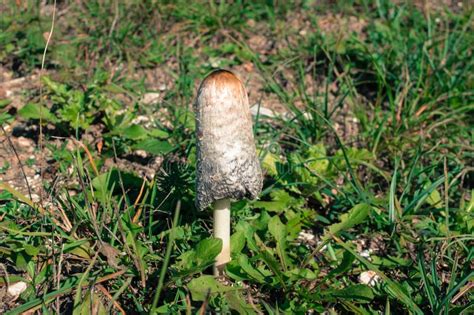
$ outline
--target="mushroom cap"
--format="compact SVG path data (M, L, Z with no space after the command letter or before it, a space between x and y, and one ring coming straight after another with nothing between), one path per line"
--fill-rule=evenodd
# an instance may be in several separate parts
M224 70L217 70L208 75L200 85L194 108L196 115L197 161L197 172L196 187L197 191L196 204L198 209L203 210L216 201L227 198L237 200L244 198L255 199L261 191L263 182L261 167L257 156L247 93L243 84L232 72Z

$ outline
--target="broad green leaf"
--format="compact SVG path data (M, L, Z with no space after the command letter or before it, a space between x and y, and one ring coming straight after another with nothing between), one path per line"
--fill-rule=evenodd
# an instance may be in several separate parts
M144 180L132 173L128 173L115 169L114 169L95 177L92 181L92 185L95 190L96 197L100 200L112 192L116 189L121 189L120 180L124 186L123 188L127 190L135 190L138 192Z
M40 271L38 272L36 272L33 283L37 284L36 285L41 283L46 280L47 280L51 279L49 277L51 274L53 266L51 265L46 265L46 264L42 266Z
M231 309L232 309L236 311L240 314L256 314L256 313L253 307L247 303L246 302L244 297L239 292L235 290L235 291L226 292L225 294L225 298Z
M19 108L18 114L22 117L26 119L41 119L48 122L57 122L57 118L49 111L49 109L43 106L38 104L28 103L20 109Z
M278 216L274 216L269 220L268 229L271 234L275 239L278 242L285 242L286 234L286 228L284 224L283 224Z
M217 281L214 276L205 275L198 278L195 278L189 282L188 286L187 286L191 293L192 299L194 301L202 301L206 300L207 294L212 295L218 293L223 293L231 291L236 289L224 285Z
M87 106L84 93L77 91L71 91L68 95L66 100L63 101L64 103L59 111L59 115L62 120L69 123L70 126L74 129L87 129L92 123L96 117L95 114L95 110L92 110Z
M73 311L73 315L86 315L88 311L92 309L91 296L91 291L87 291L81 302L81 304L77 305Z
M259 247L259 256L274 274L276 277L276 279L283 287L286 291L285 277L281 269L281 265L275 258L273 254L265 245L256 233L255 232L254 236L256 243Z
M312 187L319 183L320 177L324 175L328 169L329 163L327 156L326 150L323 144L318 144L310 147L303 153L301 154L297 152L292 152L289 157L289 162L293 165L295 172L296 179L299 181L309 185Z
M330 271L326 278L330 278L345 272L346 271L350 269L355 258L350 252L346 251L344 251L342 260L340 264L334 269Z
M179 125L183 127L191 130L195 130L195 117L193 112L186 109L187 110L180 110L178 114L178 119Z
M234 280L239 281L249 280L249 278L247 274L243 271L238 261L234 258L226 265L225 271L227 276Z
M291 270L290 270L285 273L288 277L294 281L301 280L301 279L310 280L315 280L317 277L316 273L309 269L305 268L295 268Z
M243 254L238 257L238 263L242 269L249 277L250 278L256 280L256 281L261 283L265 283L265 279L264 275L250 264L247 256Z
M0 112L0 125L4 124L5 123L13 118L13 116L12 116L6 112Z
M10 99L0 99L0 108L6 107L8 105L12 102Z
M299 200L294 198L287 192L284 190L281 189L277 190L273 190L270 194L272 201L258 201L253 203L253 206L257 208L262 208L270 212L275 212L280 213L284 211L293 206L297 206L301 203Z
M163 305L154 309L154 312L161 314L170 314L171 312L169 304L164 304L166 305Z
M143 139L147 137L147 132L142 126L138 125L134 124L136 125L132 125L124 129L122 133L123 137L134 140Z
M159 129L153 129L149 131L149 136L152 137L162 139L166 139L170 136L169 133L163 130Z
M441 196L438 190L437 189L433 189L426 199L427 203L434 207L438 209L440 209L444 207L443 202L441 198ZM433 183L427 183L424 188L427 189Z
M62 84L52 81L49 77L45 76L44 75L41 79L42 83L44 83L49 90L60 96L66 96L68 92L66 85Z
M22 270L26 271L28 268L28 264L31 260L31 257L24 252L22 251L15 254L15 263L16 267Z
M278 175L277 163L281 161L280 160L278 156L272 153L267 151L264 156L261 163L264 170L266 170L269 175L274 177Z
M40 252L40 248L29 244L23 244L25 251L28 255L32 256L36 256Z
M362 203L355 206L347 213L343 214L340 218L340 222L332 225L328 228L329 234L336 235L341 232L349 229L361 223L366 219L370 212L372 206Z
M93 292L95 291L89 290L91 291L87 291L80 304L74 309L73 314L84 315L86 315L91 314L91 310L94 310L93 314L102 315L108 314L107 313L106 309L98 295Z
M177 262L172 266L175 268L179 271L181 272L182 271L192 269L195 258L195 251L193 250L188 250L180 255L177 259Z
M296 213L292 217L293 213L291 211L287 211L285 214L286 218L287 216L288 221L285 225L287 234L287 238L288 240L292 240L296 239L299 235L302 229L304 217L304 209L301 209L300 211Z
M262 211L256 220L253 220L252 225L256 231L264 231L268 230L268 227L269 221L271 217L266 211Z
M241 231L237 231L233 234L232 235L230 239L231 248L231 252L232 256L234 256L242 252L243 248L245 247L246 241L245 234L244 232L240 230Z
M203 240L202 240L197 244L196 249L196 257L200 262L201 264L212 263L220 252L222 248L222 240L220 239L212 238L208 238Z
M360 284L355 284L357 285L352 285L345 288L339 290L331 289L326 290L321 292L322 297L330 300L335 299L349 300L356 301L360 303L367 303L373 300L374 296L371 288L366 285Z
M283 224L278 216L275 216L270 219L268 226L268 229L271 235L275 238L277 246L277 253L279 257L283 267L285 271L288 269L288 265L291 263L289 258L286 253L287 243L286 237L287 235L286 226Z
M253 251L258 251L259 249L254 239L255 228L251 226L248 222L244 221L239 221L235 227L236 231L241 231L245 236L248 248Z
M200 272L205 268L213 264L222 247L222 239L209 238L201 241L196 245L196 249L185 252L178 257L178 261L173 266L177 271L177 276L181 276L180 277Z
M319 143L308 148L306 155L309 161L307 164L307 166L310 170L319 174L320 174L324 173L327 169L329 165L329 160L325 157L327 157L327 153L323 143Z
M162 141L154 139L146 139L142 141L133 146L133 149L138 150L143 150L151 154L156 155L163 155L168 153L172 151L173 147L170 143L166 141Z
M89 259L91 258L90 254L91 250L91 247L89 241L85 239L86 240L79 240L72 243L66 244L63 249L64 253L69 253L78 256L82 258Z

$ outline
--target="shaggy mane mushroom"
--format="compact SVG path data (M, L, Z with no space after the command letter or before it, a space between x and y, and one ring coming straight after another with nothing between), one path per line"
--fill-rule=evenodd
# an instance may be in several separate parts
M217 257L214 271L215 275L220 275L226 263L230 261L230 201L244 198L255 199L261 191L263 179L259 161L257 157L247 93L242 83L232 72L224 70L218 70L213 72L204 79L199 88L195 104L196 120L197 152L197 173L196 186L197 190L196 205L198 209L203 210L212 205L214 213L214 236L223 240L222 252Z

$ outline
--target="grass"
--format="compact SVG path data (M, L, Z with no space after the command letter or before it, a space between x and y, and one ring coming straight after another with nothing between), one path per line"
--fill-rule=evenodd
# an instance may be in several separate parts
M448 7L423 8L410 2L362 1L315 2L220 2L115 1L62 2L57 4L57 22L39 85L22 87L12 96L0 93L0 119L4 137L15 146L20 136L35 140L34 158L19 151L22 168L36 169L43 177L40 202L31 200L24 181L0 181L0 310L11 315L33 310L39 313L242 313L295 314L314 312L373 314L409 313L460 314L472 311L474 199L472 181L474 104L473 11L468 2ZM232 259L223 282L210 277L212 263L220 249L220 242L212 238L211 214L194 209L195 146L192 104L196 86L205 74L216 67L230 68L260 78L258 89L250 85L251 100L256 100L255 132L265 177L264 189L259 200L234 202L232 210ZM7 2L1 5L0 66L16 78L38 72L45 47L44 33L51 28L51 3ZM0 168L0 175L15 173L16 157L12 154ZM21 281L28 286L14 299L6 293L8 287ZM37 126L43 121L44 149L39 152ZM263 110L275 103L280 114L269 118ZM361 282L361 275L369 270L375 278L369 283ZM152 102L144 101L152 92L159 97Z

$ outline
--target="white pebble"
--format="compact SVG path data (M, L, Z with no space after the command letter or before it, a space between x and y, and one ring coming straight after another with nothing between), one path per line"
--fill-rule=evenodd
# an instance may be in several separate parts
M35 202L39 202L40 200L40 196L36 194L32 194L31 197L32 201Z
M20 281L18 282L17 282L8 286L8 290L7 291L9 295L13 297L13 300L17 299L21 293L23 293L27 288L27 283L25 282Z
M160 93L152 92L144 94L142 98L142 102L147 105L148 105L155 102L159 100L160 96Z
M315 239L315 235L313 235L313 234L302 231L301 231L298 236L298 239L304 241L313 241Z
M253 116L257 116L257 114L260 116L275 117L275 115L273 111L272 110L262 106L260 106L257 104L255 104L255 105L250 108L252 109L250 109Z
M359 276L359 282L366 285L373 286L379 282L380 282L380 278L376 273L375 271L370 270L362 272Z
M146 151L142 150L136 150L135 149L134 154L142 158L146 158L148 156Z
M370 258L370 250L363 250L360 252L360 256L364 257L365 258Z
M165 91L167 88L166 84L162 84L157 88L161 91Z

